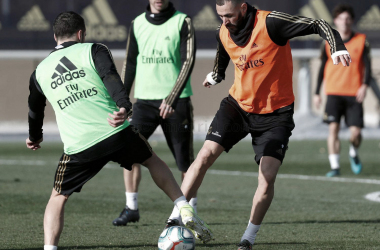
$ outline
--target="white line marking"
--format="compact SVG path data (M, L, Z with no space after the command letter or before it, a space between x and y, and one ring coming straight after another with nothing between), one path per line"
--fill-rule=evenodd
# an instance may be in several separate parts
M335 177L313 176L304 175L286 174L278 174L276 178L283 179L308 180L316 181L339 182L348 183L352 183L371 184L380 185L380 179L365 179L349 178ZM58 164L58 159L57 162L39 161L41 160L34 161L20 160L4 159L0 159L0 166L3 165L37 165L41 166L50 164L54 163ZM208 174L216 175L231 176L238 176L257 177L259 173L255 172L229 171L223 170L211 170L213 169L207 171ZM116 163L106 164L105 168L110 169L121 169ZM143 170L147 170L146 168L142 168ZM173 170L176 168L170 168Z
M365 179L347 178L335 177L313 176L303 175L283 174L278 174L276 178L285 179L310 180L321 181L337 182L354 183L373 184L380 185L380 180L372 179ZM259 173L255 172L250 172L232 171L212 170L208 170L208 172L207 173L216 175L237 176L244 176L257 177Z
M365 196L365 198L371 201L378 202L380 202L380 192L372 192L374 193L370 193Z
M47 165L47 162L45 161L36 160L38 161L19 160L5 159L4 159L0 159L0 166L3 165L36 165L40 166Z

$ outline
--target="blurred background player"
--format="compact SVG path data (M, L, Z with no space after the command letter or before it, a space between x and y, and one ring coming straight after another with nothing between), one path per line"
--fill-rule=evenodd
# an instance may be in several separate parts
M211 234L201 219L195 215L193 210L182 193L171 172L164 162L152 151L148 143L127 120L131 113L132 106L113 61L112 55L106 46L101 44L84 43L86 30L83 18L75 12L63 12L55 19L53 27L54 35L57 45L50 55L41 62L31 76L29 85L30 93L28 101L29 107L29 136L26 140L27 147L33 150L38 150L43 139L42 130L45 106L47 98L54 109L61 138L64 144L64 152L59 162L56 173L53 190L45 211L44 222L45 250L56 250L64 223L64 208L68 198L73 192L80 192L84 184L91 179L110 161L118 162L122 167L131 170L133 163L143 163L149 170L151 175L157 186L166 193L179 209L185 225L194 230L196 235Z
M194 29L190 17L176 10L170 0L149 0L146 12L140 15L132 22L127 41L126 56L122 71L122 78L129 96L134 81L136 82L134 95L137 100L133 107L133 114L131 122L145 138L149 138L160 124L162 128L168 145L176 161L177 166L182 173L182 180L193 159L193 109L190 97L192 93L190 82L190 77L195 61L195 44ZM113 222L114 226L124 226L129 222L138 222L140 217L138 207L138 188L141 178L140 164L136 164L131 171L124 171L124 180L126 192L126 206ZM196 211L197 200L195 196L189 201ZM179 210L174 210L172 215L179 218Z
M350 128L350 144L349 155L352 172L358 175L362 169L362 164L359 158L358 149L362 140L361 130L364 125L363 102L366 95L367 88L370 84L371 80L375 93L378 92L378 87L371 77L371 69L370 46L365 35L352 30L355 15L352 7L345 4L341 4L336 6L333 12L334 23L344 42L352 58L352 62L350 68L340 67L334 67L332 60L328 54L330 50L329 44L324 43L322 47L322 61L315 94L314 101L317 108L321 105L320 89L323 80L327 100L323 121L329 124L329 135L327 140L331 170L325 175L331 177L340 175L340 166L339 162L340 154L340 145L339 134L341 117L344 116L346 125Z
M199 188L208 169L213 164L223 151L227 152L242 139L251 134L256 163L259 165L258 186L254 195L251 213L246 230L239 243L239 250L247 250L252 249L257 233L274 196L274 183L279 169L285 156L289 141L294 125L293 115L294 111L294 99L292 78L293 72L293 64L289 39L310 34L318 34L331 45L330 52L335 64L342 62L343 66L336 66L336 69L349 65L350 57L338 32L330 27L326 21L290 15L282 12L259 10L241 0L216 0L216 10L223 23L216 32L217 44L217 51L213 72L209 73L203 83L206 88L219 83L225 78L225 72L231 59L235 68L235 80L229 92L229 96L222 100L220 107L211 124L203 146L184 178L181 188L187 199L191 198Z

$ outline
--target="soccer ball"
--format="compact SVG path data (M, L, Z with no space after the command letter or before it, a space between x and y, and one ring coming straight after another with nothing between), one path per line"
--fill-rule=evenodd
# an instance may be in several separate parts
M195 238L191 231L184 227L178 226L171 226L173 227L165 228L164 230L161 234L158 240L158 249L161 250L194 250L195 248Z

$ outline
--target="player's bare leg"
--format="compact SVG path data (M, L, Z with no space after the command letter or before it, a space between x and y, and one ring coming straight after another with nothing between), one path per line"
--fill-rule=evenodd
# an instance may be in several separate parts
M194 196L189 200L190 205L193 207L195 212L197 213L197 191ZM186 172L181 172L181 177L182 183L186 175Z
M349 155L351 167L353 173L358 174L362 171L362 164L359 158L358 151L358 149L360 145L362 140L361 129L360 127L352 126L350 128L351 135L350 138L350 146Z
M340 142L338 134L339 134L340 128L340 124L336 122L333 122L329 124L329 134L327 142L329 155L329 161L330 163L331 171L326 174L326 176L330 177L339 176L340 172L339 168L340 168L339 162L340 154Z
M200 186L207 171L224 150L224 149L221 145L217 143L212 141L206 140L202 148L198 154L195 160L191 165L187 172L182 184L181 189L185 196L188 200L195 195Z
M272 201L274 194L274 185L277 174L280 166L281 166L281 162L277 159L269 156L265 156L261 158L259 169L258 186L254 196L250 219L251 222L256 225L260 225Z
M259 169L258 184L255 194L253 198L253 202L250 216L250 220L245 232L241 238L241 242L248 241L252 245L253 245L258 231L266 213L270 206L274 196L274 185L277 174L279 169L281 165L281 161L275 158L267 156L261 158Z
M44 239L45 245L56 246L58 245L60 235L63 229L64 223L64 207L68 198L69 197L59 194L54 188L48 203L46 207L44 218Z
M124 177L124 181L126 192L135 193L139 192L138 191L138 189L141 179L141 168L140 164L134 164L131 171L124 169L123 175Z

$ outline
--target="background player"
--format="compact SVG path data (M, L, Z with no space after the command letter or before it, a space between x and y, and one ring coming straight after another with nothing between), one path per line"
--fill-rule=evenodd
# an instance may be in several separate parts
M324 20L315 20L274 11L270 12L258 10L241 0L216 0L216 10L223 23L217 31L217 37L218 43L214 71L207 75L203 85L207 87L219 83L224 79L227 66L231 58L235 68L235 80L230 90L230 95L222 101L207 134L205 143L187 173L182 185L182 190L187 198L191 198L200 186L208 168L212 165L223 151L227 152L237 143L247 135L251 134L253 147L256 154L255 160L259 167L258 185L254 198L248 226L239 245L240 250L251 249L261 224L274 196L274 184L278 170L284 158L291 133L294 127L293 115L294 105L294 96L292 86L292 58L289 40L294 37L317 33L331 44L331 53L335 64L342 62L343 66L348 66L350 57L338 32L330 27Z
M133 106L133 114L131 122L145 138L149 138L160 124L162 128L168 145L176 161L177 166L182 173L182 180L193 159L193 109L190 97L192 93L190 82L190 77L195 61L195 44L194 29L190 17L176 10L170 0L149 0L149 4L145 13L141 14L132 22L127 41L126 58L123 66L122 77L129 96L133 83L135 79L135 97L137 101ZM140 164L135 164L131 172L124 170L124 180L126 191L126 206L113 222L115 226L125 225L129 222L137 222L140 217L138 207L138 188L141 178ZM196 211L197 199L195 196L189 201ZM174 210L173 217L179 217L179 210Z
M341 117L344 116L346 125L349 127L351 133L349 155L352 172L358 175L362 169L362 164L359 158L358 151L362 139L361 130L364 126L363 111L363 102L366 95L367 88L371 80L371 70L370 47L365 35L352 30L355 15L352 7L345 4L340 4L333 10L334 23L352 57L352 63L350 68L338 67L334 67L332 60L328 55L330 46L325 42L322 47L322 59L314 100L317 109L321 105L320 89L323 79L325 84L325 92L327 96L327 101L323 121L329 124L329 134L327 142L328 146L331 171L325 175L331 177L340 175L340 166L339 162L340 154L340 145L339 134Z
M196 231L196 235L210 235L210 231L195 213L184 197L169 168L154 153L145 139L126 120L131 113L131 104L116 69L110 52L107 47L101 44L84 43L86 30L83 18L75 12L66 12L59 14L53 24L54 35L57 45L54 51L40 63L30 78L29 113L29 138L25 140L27 147L33 150L38 150L43 139L42 129L46 99L51 103L55 112L60 135L64 144L64 152L57 168L53 190L45 211L44 222L45 250L56 250L64 222L64 207L69 196L74 192L80 192L83 185L98 173L108 161L115 161L123 167L130 170L133 163L142 163L148 168L155 183L166 193L179 209L185 225Z

